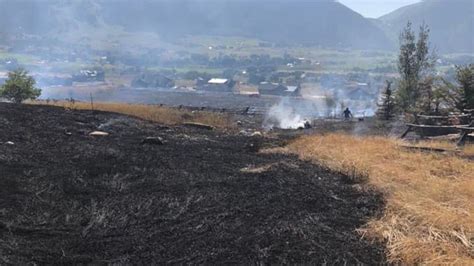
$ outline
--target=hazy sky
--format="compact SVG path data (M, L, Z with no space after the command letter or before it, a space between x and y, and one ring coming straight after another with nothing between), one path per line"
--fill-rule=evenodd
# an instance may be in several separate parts
M366 17L372 18L376 18L386 14L401 7L421 1L419 0L339 0L339 2L347 6L357 12Z

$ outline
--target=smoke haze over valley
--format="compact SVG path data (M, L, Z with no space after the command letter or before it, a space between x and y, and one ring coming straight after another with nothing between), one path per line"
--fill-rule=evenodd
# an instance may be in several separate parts
M281 97L300 97L313 103L320 108L312 113L318 116L340 113L342 106L351 105L361 114L374 115L379 93L386 79L396 77L396 53L399 33L409 20L415 29L424 22L430 26L432 36L431 44L438 54L437 68L441 73L452 74L454 65L469 62L473 57L474 48L472 35L465 32L473 32L473 3L468 0L426 0L396 10L377 19L366 18L337 1L327 0L263 0L259 1L241 0L138 0L134 1L118 0L0 0L0 59L5 71L18 67L24 67L35 75L43 91L42 98L74 98L85 100L92 94L100 100L170 104L210 105L216 107L227 107L237 104L235 97L227 101L212 100L209 91L246 97L254 92L276 98L262 100L246 99L238 106L244 106L246 102L256 101L267 108ZM213 78L230 79L229 87L217 89L202 85L200 79L207 81ZM0 73L0 82L5 78L6 72ZM201 96L184 93L190 91Z

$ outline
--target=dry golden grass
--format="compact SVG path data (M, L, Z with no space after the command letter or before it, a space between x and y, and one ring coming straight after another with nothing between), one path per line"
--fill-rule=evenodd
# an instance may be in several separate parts
M385 192L387 203L382 217L369 222L366 227L359 230L366 236L387 242L389 262L408 264L421 263L474 265L474 162L459 157L442 154L409 151L401 147L404 143L398 140L380 137L368 137L360 138L339 134L332 134L324 136L303 136L282 150L285 152L296 153L302 158L312 160L338 171L355 176L365 176L369 184ZM474 148L468 145L467 152L472 153Z
M181 124L185 122L192 122L206 124L222 129L231 127L230 117L228 115L210 112L198 111L193 112L186 110L181 110L174 108L151 105L137 104L115 103L105 103L99 102L94 104L94 110L111 112L123 114L136 117L142 119L168 125L174 125ZM34 104L59 106L67 109L86 110L91 110L91 104L84 102L76 102L72 103L68 101L34 101L27 103Z
M426 141L421 141L413 145L411 144L406 146L418 147L423 148L429 148L442 149L446 151L449 155L453 155L467 158L471 158L474 157L474 144L469 144L468 142L465 146L459 147L457 146L455 141L433 140L424 140Z
M474 156L474 145L466 145L468 146L464 147L462 151L464 155L472 157Z

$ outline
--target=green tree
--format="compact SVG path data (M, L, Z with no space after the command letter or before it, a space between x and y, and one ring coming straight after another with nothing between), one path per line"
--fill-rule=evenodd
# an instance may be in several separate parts
M36 82L34 78L28 75L27 71L23 69L18 69L8 73L8 78L5 83L0 89L0 97L2 97L12 101L15 103L20 103L28 99L36 99L41 94L41 90L35 87Z
M424 24L420 26L418 38L416 38L415 33L412 29L412 25L409 21L400 36L400 50L398 58L398 70L400 74L400 81L396 95L397 103L402 111L413 111L420 97L420 81L431 73L433 69L435 60L434 53L430 53L429 48L429 28Z
M382 120L390 120L394 115L395 105L395 101L392 89L391 90L392 81L386 81L386 86L384 90L381 95L380 103L378 105L377 116Z
M446 99L449 106L463 113L467 109L474 109L474 63L466 66L456 66L456 79L458 84L456 85L449 82L445 81L446 87Z
M428 114L440 114L440 108L445 101L446 91L440 83L441 78L437 77L430 76L425 78L419 82L419 86L420 96L418 101L416 110L423 113Z

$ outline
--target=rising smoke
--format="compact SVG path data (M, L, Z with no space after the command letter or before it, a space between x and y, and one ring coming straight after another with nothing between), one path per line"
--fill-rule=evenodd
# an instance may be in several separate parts
M296 129L304 126L304 122L301 115L297 113L295 109L289 102L287 98L283 98L278 104L271 107L268 112L265 119L264 124L264 128L267 129L279 128L286 129Z

